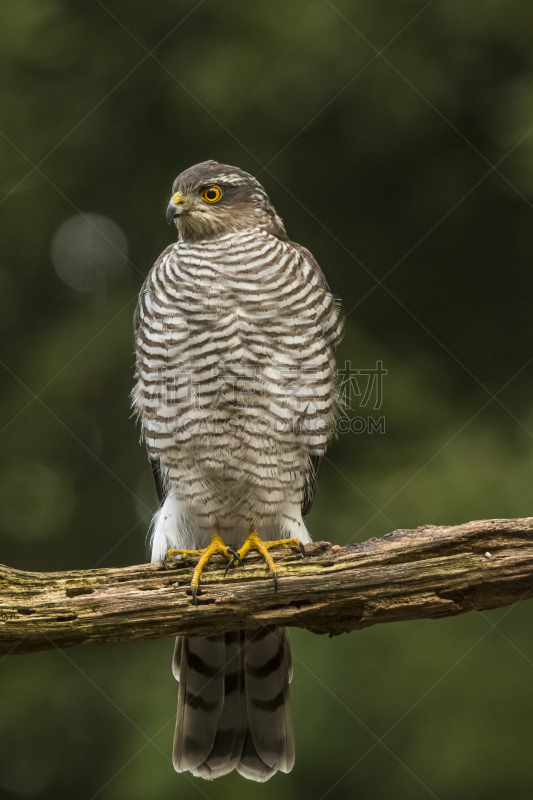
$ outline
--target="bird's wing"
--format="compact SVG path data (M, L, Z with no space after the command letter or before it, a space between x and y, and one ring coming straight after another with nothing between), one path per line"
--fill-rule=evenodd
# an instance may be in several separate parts
M328 283L318 263L310 251L302 245L291 241L290 244L296 249L309 265L317 276L331 302L331 313L323 316L322 330L327 342L334 352L341 340L344 324L344 319L341 312L340 303L331 293ZM312 455L310 459L310 466L307 475L302 504L302 517L305 518L310 513L315 493L322 456Z
M160 460L149 455L148 456L151 466L158 500L160 507L163 503L167 494L167 490L162 476ZM144 292L148 282L148 277L144 283L139 294L139 298L134 313L133 320L134 342L137 351L137 340L141 324L141 305ZM170 245L161 254L155 263L154 268L170 251L175 245ZM137 367L139 370L139 364L137 360Z
M344 325L344 318L341 312L340 301L333 296L326 279L318 263L310 251L302 245L291 241L289 244L296 249L308 264L316 275L331 303L330 313L322 316L321 327L327 342L334 352L341 341Z
M304 494L301 506L302 518L306 518L310 513L317 484L319 471L322 457L317 455L312 455L310 458L311 467L307 474L306 482L304 486Z
M160 506L162 506L167 494L167 490L162 478L160 459L154 459L149 456L149 460L152 468L157 497Z

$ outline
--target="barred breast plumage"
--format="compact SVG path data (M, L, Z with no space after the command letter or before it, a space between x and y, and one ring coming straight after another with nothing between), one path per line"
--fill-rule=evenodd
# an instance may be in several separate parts
M235 168L206 162L183 173L174 184L180 240L161 254L142 288L136 318L137 382L133 395L150 457L167 494L154 522L152 559L162 559L169 548L206 548L215 522L226 546L239 548L252 525L263 540L297 537L309 542L301 507L311 503L315 465L327 446L336 400L334 348L341 332L338 307L315 260L305 248L290 242L263 188L251 176ZM278 769L290 770L294 758L287 689L289 652L285 633L273 631L268 636L218 637L179 644L174 666L193 685L196 668L198 692L180 692L181 723L176 738L175 765L204 777L215 777L236 767L246 776L263 781ZM233 705L223 684L218 688L214 674L230 675L225 666L232 652L237 661L230 673L239 674L239 693L254 692L254 675L263 677L266 688L276 675L280 679L277 710L261 699ZM257 715L271 707L273 732L262 737ZM220 731L231 717L231 748L221 748ZM212 708L202 735L192 717ZM212 209L206 192L221 192L221 203ZM262 653L273 669L261 671ZM209 690L204 684L206 673L213 674ZM214 665L205 654L212 653Z
M238 547L243 530L251 520L270 530L297 526L303 535L302 524L289 508L301 503L310 468L310 456L323 454L335 401L335 380L331 338L336 332L338 311L319 274L298 248L266 232L253 230L223 235L206 242L179 242L167 250L157 262L142 291L139 310L140 323L138 339L139 379L134 400L142 414L144 434L151 457L159 458L175 498L184 508L188 530L200 524L207 541L214 515L220 520L222 537L229 546ZM163 549L174 545L168 540Z

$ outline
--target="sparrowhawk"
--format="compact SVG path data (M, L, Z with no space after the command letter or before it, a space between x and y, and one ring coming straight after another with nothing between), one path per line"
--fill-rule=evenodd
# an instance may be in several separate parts
M311 541L303 520L311 506L318 464L330 436L337 398L334 352L342 330L339 308L315 259L307 249L290 240L262 185L250 175L235 167L207 161L185 170L174 182L166 219L176 225L180 238L160 255L142 287L135 316L137 381L133 394L161 502L152 527L152 560L199 556L192 583L192 603L196 601L203 564L215 552L239 565L250 548L262 553L277 585L277 570L269 551L275 545L298 546ZM235 769L246 778L264 782L278 770L289 772L294 764L294 744L288 690L292 669L286 629L267 626L201 638L178 637L172 669L180 684L174 751L174 768L211 780Z

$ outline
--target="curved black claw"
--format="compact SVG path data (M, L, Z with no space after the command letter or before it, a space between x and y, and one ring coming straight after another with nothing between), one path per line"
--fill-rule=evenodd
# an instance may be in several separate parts
M232 554L233 558L232 560L233 562L236 558L238 563L237 565L242 566L243 562L238 552L228 547L227 551Z
M234 568L235 565L242 565L242 560L237 552L232 549L228 547L227 552L231 553L232 557L227 566L224 575L225 578L230 568Z
M193 605L197 606L198 605L197 598L197 592L196 587L192 586L191 589L192 599Z
M234 568L235 563L235 559L233 556L230 561L229 561L224 574L224 576L225 578L230 568Z
M275 593L277 593L278 585L278 576L277 572L273 572L274 588Z
M300 541L299 545L301 552L304 557L306 556L305 547L303 543L301 542Z

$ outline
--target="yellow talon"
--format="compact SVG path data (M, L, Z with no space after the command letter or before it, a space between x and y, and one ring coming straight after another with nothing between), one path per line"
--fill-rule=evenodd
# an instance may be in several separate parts
M167 552L167 558L171 559L179 555L182 557L193 556L198 556L205 551L201 550L196 550L174 549L169 549Z
M199 585L199 581L204 567L212 555L218 554L230 559L231 555L228 553L228 549L221 538L219 525L218 522L213 525L212 539L210 545L206 548L199 550L171 549L167 550L167 557L170 559L178 555L183 557L190 556L200 556L199 560L194 570L191 583L193 602L197 606L197 590Z
M263 556L270 571L274 579L275 591L277 591L278 579L278 572L274 561L268 550L273 547L295 547L304 552L302 544L298 538L294 538L271 541L264 541L260 539L252 524L248 535L242 547L237 551L236 555L241 562L248 551L252 549L257 551Z

